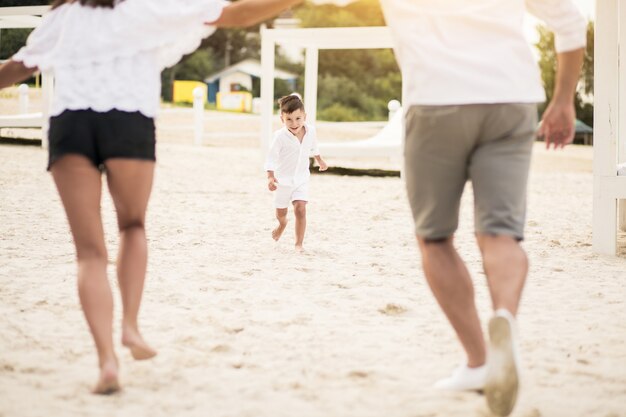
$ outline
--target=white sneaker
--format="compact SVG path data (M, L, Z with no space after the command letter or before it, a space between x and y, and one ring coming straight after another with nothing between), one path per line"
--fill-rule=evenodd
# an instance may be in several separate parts
M478 391L484 389L487 372L487 366L485 365L474 368L470 368L465 365L461 365L447 378L439 380L434 384L434 388L441 390L464 391Z
M507 416L512 412L517 399L520 381L520 374L517 350L517 332L515 319L510 312L504 309L498 309L489 323L489 343L487 380L485 386L485 393L488 406L493 413L499 416Z

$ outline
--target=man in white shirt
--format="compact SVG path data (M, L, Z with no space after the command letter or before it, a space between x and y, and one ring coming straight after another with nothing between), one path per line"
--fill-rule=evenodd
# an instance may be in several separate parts
M325 171L328 167L321 157L317 144L316 133L314 127L306 123L306 116L303 103L298 95L293 94L280 99L281 120L285 126L275 132L265 166L267 173L269 191L275 191L275 201L276 215L279 225L271 232L274 240L279 240L287 224L287 216L289 203L293 203L296 220L295 228L296 234L295 248L301 252L306 228L306 205L308 201L308 187L310 174L309 167L309 157L313 155L319 166L319 171Z
M467 355L467 361L449 377L436 383L436 388L458 390L485 390L489 407L498 415L508 415L514 407L519 384L515 318L528 268L527 256L520 246L525 219L526 187L532 147L536 133L544 138L547 146L562 147L573 140L575 114L573 102L586 42L586 22L570 0L382 0L383 11L394 38L396 56L403 74L405 114L405 172L407 189L426 278L437 300L454 328ZM473 286L467 268L453 246L453 236L458 224L459 202L467 180L472 182L475 204L475 231L488 281L495 314L489 323L489 360L474 300ZM523 18L526 10L543 20L554 31L558 58L557 80L553 98L544 114L540 131L536 132L536 104L545 100L539 72L523 33Z

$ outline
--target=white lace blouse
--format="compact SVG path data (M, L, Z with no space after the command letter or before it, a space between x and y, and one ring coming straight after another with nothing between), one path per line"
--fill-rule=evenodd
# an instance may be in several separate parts
M91 109L98 112L105 112L114 109L131 112L138 111L149 117L154 117L158 111L161 88L160 74L163 69L173 65L200 45L201 40L214 32L215 28L204 24L217 20L228 3L220 0L125 0L111 8L82 6L79 2L67 3L47 13L42 22L30 35L26 45L11 58L30 68L37 67L40 71L53 73L55 80L55 92L52 105L51 116L59 115L65 110Z

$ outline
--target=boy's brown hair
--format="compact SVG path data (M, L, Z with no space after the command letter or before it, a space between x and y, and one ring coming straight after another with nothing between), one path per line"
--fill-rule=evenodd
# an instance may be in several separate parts
M85 5L93 7L102 7L113 8L114 6L115 0L55 0L52 5L52 9L56 8L66 3L77 1L82 5Z
M302 101L298 95L293 94L291 95L285 96L279 99L278 103L279 103L280 110L281 114L285 113L290 114L299 109L304 112L304 105Z

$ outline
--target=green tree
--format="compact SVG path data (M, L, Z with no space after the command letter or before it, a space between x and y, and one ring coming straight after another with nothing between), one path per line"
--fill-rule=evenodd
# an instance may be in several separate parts
M18 51L21 47L25 45L26 40L32 29L0 29L0 60L9 58ZM0 7L32 6L50 5L51 1L43 0L0 0Z
M17 52L19 49L25 45L29 34L31 33L32 29L0 29L0 60L8 59Z
M390 99L401 99L401 77L392 50L321 50L319 60L318 118L329 120L383 120L387 118L387 104ZM301 19L303 27L334 27L379 26L386 25L378 0L359 0L344 7L328 4L318 6L308 3L296 10L296 16Z

